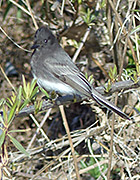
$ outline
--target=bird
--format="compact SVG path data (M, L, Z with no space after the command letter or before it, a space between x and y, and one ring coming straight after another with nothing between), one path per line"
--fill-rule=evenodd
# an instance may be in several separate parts
M55 36L47 26L42 26L36 31L34 39L34 43L31 48L32 49L34 50L32 54L30 62L31 66L31 71L33 75L33 77L37 80L37 84L42 88L48 92L52 92L54 91L62 96L63 94L76 96L77 95L89 99L89 98L95 101L100 105L102 105L119 115L121 117L125 119L130 119L130 117L123 112L116 106L95 90L90 84L84 75L73 62L71 58L64 50L59 43L56 37Z

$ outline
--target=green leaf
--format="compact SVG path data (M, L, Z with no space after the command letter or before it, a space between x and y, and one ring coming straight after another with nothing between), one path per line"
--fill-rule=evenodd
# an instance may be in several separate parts
M34 81L33 79L31 83L28 82L27 84L25 78L26 77L22 76L23 82L23 95L24 99L28 99L29 103L33 97L34 97L37 92L39 88L38 86L36 87L35 88L36 85L36 81L38 81L34 79Z
M13 107L11 108L9 115L8 115L8 124L9 122L11 123L12 121L11 120L13 119L16 112L17 103L18 101L17 101L14 103ZM11 122L10 122L11 121Z
M110 91L111 87L111 83L110 78L107 83L106 83L104 87L105 87L105 92L109 93L108 92Z
M27 89L26 93L27 97L25 98L29 98L30 96L30 83L28 81L27 85Z
M36 78L35 80L34 78L31 83L31 86L30 91L32 92L34 89L37 82Z
M3 125L4 123L4 121L2 115L0 113L0 121Z
M32 130L30 128L28 129L20 129L12 130L8 131L8 133L12 133L15 132L13 133L17 132L15 133L22 132L26 132Z
M91 13L93 13L92 10L91 11L88 7L87 12L82 13L84 14L82 17L85 23L89 26L93 25L92 21L95 19L95 15L93 14Z
M80 43L79 43L75 40L73 38L72 43L73 41L73 45L77 50L79 47Z
M92 86L93 81L94 83L93 75L90 75L88 79L88 80Z
M29 154L19 142L9 134L7 135L9 136L11 141L17 149L21 151L21 152L27 156L29 156Z
M88 81L88 75L86 71L85 76Z
M6 104L10 109L11 107L13 104L13 103L10 98L7 98L8 102L6 100Z
M43 102L42 100L39 104L38 109L40 110L42 107Z
M6 108L3 104L3 118L5 123L8 124L6 123L7 117L7 113Z
M36 115L38 113L42 107L43 100L42 102L42 100L40 101L35 101L34 105L35 109L35 111L34 111Z
M18 91L17 102L17 113L19 111L21 103L22 97L22 88L21 84Z
M31 99L37 94L39 87L38 86L36 87L35 88L32 93L30 97Z
M11 98L12 102L12 106L13 104L16 100L17 96L13 91L12 94Z
M24 92L26 92L27 88L26 84L25 77L26 76L22 75L23 87Z
M21 102L22 92L22 86L20 85L18 92L18 98L17 96L19 102L20 100Z
M81 4L82 2L82 0L78 0L78 4Z
M19 110L22 110L28 103L29 105L29 99L26 99L22 105L21 106Z
M0 101L0 107L6 102L4 98L3 97Z
M117 78L117 69L116 65L112 68L110 68L109 75L110 78L113 83Z
M17 15L17 19L21 19L22 15L22 10L18 8Z
M12 4L9 0L8 2L8 6L7 6L3 16L3 19L4 21L6 17L11 7L12 7Z
M101 176L101 171L100 171L98 166L86 172L90 173L90 175L96 179L100 176ZM83 169L95 164L96 164L96 162L93 157L91 157L88 162L86 162L82 160L80 161L82 168ZM107 168L107 164L103 164L102 166L101 164L102 170L103 173ZM104 160L104 158L98 158L98 161L100 161Z
M130 33L130 35L131 35L136 32L139 32L140 30L140 25L138 25L135 29L134 27Z
M3 131L1 135L0 136L0 149L5 139L5 130L4 132L1 128L0 131Z
M46 92L48 91L46 91L42 88L39 89L45 94L47 98L49 98L49 94Z

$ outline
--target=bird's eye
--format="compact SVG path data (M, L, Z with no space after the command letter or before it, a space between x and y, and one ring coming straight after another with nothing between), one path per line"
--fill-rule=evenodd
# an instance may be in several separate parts
M45 39L44 42L47 43L48 41L48 39Z

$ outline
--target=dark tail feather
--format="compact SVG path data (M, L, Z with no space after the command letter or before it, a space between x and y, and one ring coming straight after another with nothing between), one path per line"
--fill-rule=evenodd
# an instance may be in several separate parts
M128 116L117 107L110 102L102 96L96 91L92 93L92 96L95 101L99 104L102 104L103 105L107 108L111 110L123 118L126 119L130 120L130 117Z

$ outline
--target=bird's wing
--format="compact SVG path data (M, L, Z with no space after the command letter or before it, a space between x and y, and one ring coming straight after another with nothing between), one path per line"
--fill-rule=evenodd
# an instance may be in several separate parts
M49 71L56 77L63 82L69 85L81 93L81 95L83 94L89 97L91 97L92 89L89 83L86 79L85 77L79 70L73 62L72 62L70 58L68 62L68 55L67 57L67 61L62 62L56 61L54 63L54 56L51 62L51 58L48 60L50 60L49 62L45 61L45 67L49 68ZM63 57L64 59L64 56Z
M65 83L69 85L79 92L82 94L80 95L84 95L86 96L94 99L97 103L101 105L101 104L113 111L122 117L126 119L131 119L117 107L100 94L94 89L90 86L89 82L87 81L85 77L73 63L74 62L62 63L57 62L50 63L51 61L48 63L49 62L45 62L45 66L48 66L49 70L51 70L51 73L60 80Z

